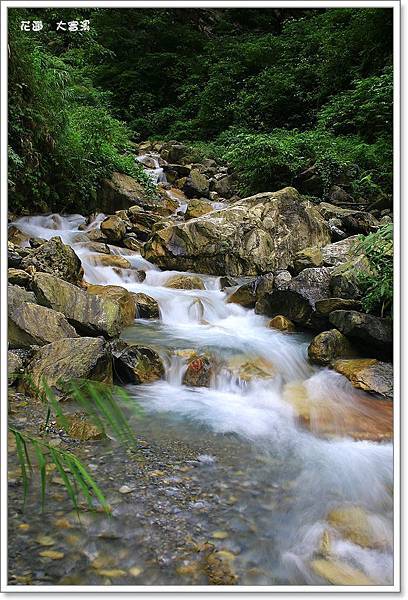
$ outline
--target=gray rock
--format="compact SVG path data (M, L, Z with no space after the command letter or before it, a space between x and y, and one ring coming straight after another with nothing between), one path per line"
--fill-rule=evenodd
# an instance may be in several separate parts
M15 382L19 375L22 371L23 367L23 361L18 354L14 352L9 350L7 354L7 364L8 384L11 385Z
M187 197L192 198L208 197L209 193L209 182L208 178L197 169L192 169L183 187L183 190Z
M21 263L21 268L26 269L30 266L34 267L36 271L49 273L71 283L77 283L81 281L83 276L83 270L80 260L71 247L63 243L60 237L54 237L44 243L39 247L30 251L29 255L24 258Z
M8 340L10 348L24 348L33 345L44 345L54 341L66 338L74 338L79 336L74 328L69 324L64 315L49 308L32 303L24 302L18 307L9 307L8 316Z
M134 345L130 345L120 339L118 341L111 344L111 348L113 357L115 376L119 383L144 384L153 382L162 379L165 373L163 364L157 352L153 348Z
M355 311L339 310L330 313L329 318L330 322L345 335L351 339L355 340L364 346L368 355L374 350L382 351L387 355L391 355L393 342L393 324L391 320Z
M285 289L275 289L257 302L255 309L257 313L265 314L271 317L282 315L294 322L305 326L319 329L324 326L325 320L321 319L316 312L315 307L316 301L329 297L330 269L323 267L320 268L303 270L300 274L293 278Z
M33 288L41 304L62 313L73 326L81 333L88 335L103 335L111 338L119 335L123 328L133 323L134 311L131 320L127 305L120 302L114 297L104 296L90 293L62 280L45 273L37 273L33 279Z

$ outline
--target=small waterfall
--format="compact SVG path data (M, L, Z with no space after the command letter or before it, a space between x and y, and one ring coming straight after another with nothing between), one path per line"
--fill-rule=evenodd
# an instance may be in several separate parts
M151 179L154 184L163 183L167 183L167 180L163 170L159 164L159 154L149 153L147 154L136 156L136 160L144 166L147 173Z

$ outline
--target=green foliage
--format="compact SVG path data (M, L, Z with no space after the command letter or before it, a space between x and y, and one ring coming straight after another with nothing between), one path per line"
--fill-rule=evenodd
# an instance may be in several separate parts
M89 76L89 59L104 53L89 33L79 34L82 48L58 49L60 42L54 39L55 31L41 32L41 38L20 31L19 26L20 19L27 18L25 11L11 9L9 27L9 205L11 210L18 212L27 208L30 212L49 210L90 212L95 206L96 191L101 178L108 176L115 170L120 170L136 178L139 182L148 186L150 182L142 167L135 162L132 152L131 133L125 124L111 115L109 102L110 94L94 87Z
M60 475L68 495L75 509L79 511L79 491L83 495L90 509L94 508L95 499L107 513L110 509L104 495L86 468L74 454L56 448L42 439L26 434L13 427L8 428L16 440L16 449L21 471L25 503L29 488L30 480L35 470L39 471L40 479L41 503L44 508L45 500L47 472L46 465L53 464ZM87 380L73 380L65 383L63 390L64 396L72 399L101 431L108 427L119 443L130 448L135 448L136 442L134 434L128 423L128 419L120 405L119 400L129 404L129 397L122 388ZM45 380L41 381L40 385L36 385L31 377L26 374L20 376L27 391L43 402L46 409L45 431L48 427L52 415L67 432L69 428L69 421L54 393ZM132 411L141 414L140 409L132 401ZM34 453L35 463L30 457L30 448Z
M363 308L368 312L373 312L383 316L392 315L393 291L393 225L390 223L379 228L377 232L369 234L368 236L360 236L360 241L356 248L356 253L364 253L368 260L369 266L369 272L362 272L359 276L360 284L363 290Z
M339 134L357 134L370 144L379 137L392 136L393 109L393 74L391 66L387 66L382 75L377 75L354 81L353 88L340 93L333 97L320 111L318 117L319 125L326 130Z
M219 156L231 161L241 179L242 189L250 193L291 183L300 172L315 164L327 192L332 184L340 181L352 195L375 198L392 195L392 8L277 9L273 10L248 9L190 8L145 9L75 9L92 22L91 31L73 36L60 35L49 27L36 37L19 31L19 20L32 14L22 9L11 9L9 89L10 120L9 161L11 209L24 205L34 209L90 210L100 180L116 168L135 177L155 193L140 164L134 164L132 142L148 138L173 139L207 146ZM56 16L51 9L36 9L35 16L49 24Z
M356 136L341 136L319 129L301 132L297 130L276 130L270 134L256 133L231 129L218 138L217 143L223 148L221 154L239 174L243 193L251 193L276 189L293 184L295 176L310 166L315 165L323 180L324 193L328 192L331 186L342 179L347 178L355 182L356 187L360 193L367 190L369 183L377 189L382 185L392 185L392 172L388 164L383 164L385 150L381 140L376 144L367 144Z

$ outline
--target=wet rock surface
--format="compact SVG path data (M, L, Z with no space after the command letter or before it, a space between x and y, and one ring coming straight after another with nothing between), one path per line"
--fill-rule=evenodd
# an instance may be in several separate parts
M350 342L341 332L336 329L332 329L321 333L314 338L308 348L308 356L312 363L323 365L329 365L333 359L344 357L351 357L356 355L357 353Z
M118 342L114 342L111 347L112 351L115 377L120 383L141 384L154 382L164 377L164 367L158 354L152 348L133 345L129 345L120 340Z

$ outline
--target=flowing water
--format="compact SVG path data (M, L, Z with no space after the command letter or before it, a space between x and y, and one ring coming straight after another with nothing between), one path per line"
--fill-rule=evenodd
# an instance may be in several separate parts
M165 443L171 439L193 444L199 439L207 442L208 454L201 459L207 466L201 473L209 486L224 485L235 498L235 514L253 524L248 528L234 527L234 517L224 525L229 531L230 548L238 553L242 574L258 567L261 574L257 580L242 575L242 581L264 585L272 582L309 584L326 583L311 567L311 561L318 555L322 537L329 534L331 547L328 553L330 560L342 562L368 577L374 584L393 584L392 544L393 540L393 448L391 443L360 440L355 432L356 423L372 423L376 416L371 413L370 402L363 393L357 393L342 376L328 369L311 366L307 360L308 336L299 333L287 334L268 328L268 319L227 301L227 292L220 290L220 278L202 274L205 290L182 290L166 288L163 284L176 272L160 270L134 251L110 246L111 252L123 256L131 263L132 269L121 269L96 265L86 243L86 230L98 226L104 215L100 215L87 227L81 215L22 217L14 224L28 236L46 239L57 236L72 246L82 261L85 280L91 283L120 285L133 292L142 292L157 300L160 308L160 320L137 320L121 336L130 342L153 345L162 356L166 369L166 380L147 385L128 386L129 393L145 410L145 434ZM180 348L210 353L217 365L209 387L188 387L181 384L186 365ZM331 509L361 507L366 513L368 526L377 542L362 544L326 517ZM242 377L236 366L252 362L266 368L267 376ZM309 409L308 428L298 417L299 403ZM134 270L146 271L146 279L139 283ZM224 466L225 480L221 485L218 479L220 466ZM243 475L245 483L237 484L236 473Z

